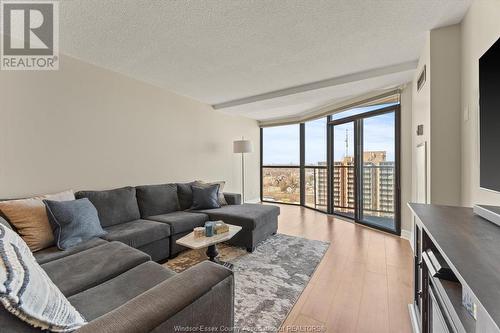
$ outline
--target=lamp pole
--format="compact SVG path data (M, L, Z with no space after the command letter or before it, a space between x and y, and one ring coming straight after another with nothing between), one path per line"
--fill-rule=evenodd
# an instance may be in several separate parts
M242 172L242 203L245 203L245 167L244 154L246 153L241 153Z
M243 136L241 140L237 140L233 142L233 152L236 153L240 153L241 155L241 173L242 171L241 180L241 195L242 203L246 202L245 201L245 153L249 153L253 151L253 147L251 141L249 140L245 140Z

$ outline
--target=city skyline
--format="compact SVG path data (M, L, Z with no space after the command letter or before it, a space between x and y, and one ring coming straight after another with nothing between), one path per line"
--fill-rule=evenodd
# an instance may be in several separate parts
M263 165L300 165L300 151L299 128L298 124L275 127L265 128L263 132ZM386 151L386 155L387 161L394 161L395 151L394 145L395 141L395 125L394 112L367 118L364 121L364 151ZM306 122L305 159L306 165L317 165L321 162L326 162L326 118L322 118L317 120ZM348 133L349 145L348 156L353 156L354 141L353 140L353 126L346 124L338 126L334 132L334 160L337 161L346 156L345 142L346 134L344 127L350 127ZM376 106L358 108L346 111L339 114L343 117L366 112L382 108L381 104Z

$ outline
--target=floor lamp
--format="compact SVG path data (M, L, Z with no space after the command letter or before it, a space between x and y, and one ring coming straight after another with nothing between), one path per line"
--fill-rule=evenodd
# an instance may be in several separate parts
M241 154L242 176L242 203L246 202L245 201L245 189L244 191L245 183L245 169L244 165L245 161L245 153L249 153L253 152L253 148L252 143L250 140L245 140L242 136L242 140L237 140L233 142L233 152L235 153L239 153Z

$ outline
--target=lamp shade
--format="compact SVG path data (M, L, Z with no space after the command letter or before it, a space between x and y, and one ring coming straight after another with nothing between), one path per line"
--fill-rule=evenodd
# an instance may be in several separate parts
M237 140L233 142L233 152L236 153L249 153L253 152L253 146L251 141L249 140Z

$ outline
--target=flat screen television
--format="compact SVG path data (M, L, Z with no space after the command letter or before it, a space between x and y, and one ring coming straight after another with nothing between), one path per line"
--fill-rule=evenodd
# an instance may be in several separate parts
M486 189L500 192L500 37L484 54L479 60L479 104L480 142L480 187Z

